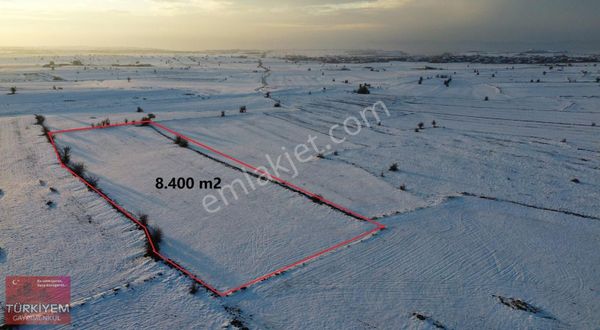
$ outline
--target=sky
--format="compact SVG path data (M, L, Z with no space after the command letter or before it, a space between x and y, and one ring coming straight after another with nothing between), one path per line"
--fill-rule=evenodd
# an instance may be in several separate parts
M600 0L322 0L78 0L0 0L0 47L79 47L122 48L129 47L180 50L239 49L370 49L401 50L413 53L438 53L446 51L486 50L491 51L518 51L532 49L565 50L573 52L600 52Z

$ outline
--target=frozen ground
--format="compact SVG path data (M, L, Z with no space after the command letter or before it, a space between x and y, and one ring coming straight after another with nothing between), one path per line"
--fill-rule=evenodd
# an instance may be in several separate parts
M600 197L600 71L593 63L568 66L400 63L344 64L295 63L269 57L222 55L170 55L3 56L0 62L0 275L71 275L74 325L89 328L158 327L211 328L245 326L252 328L478 328L594 329L600 327ZM114 123L155 113L157 121L253 165L270 166L267 156L274 160L313 137L318 150L308 149L306 160L279 170L278 176L385 224L387 230L225 298L216 298L202 290L192 296L188 291L191 280L168 267L145 256L143 233L60 167L32 114L44 114L50 130L84 126L109 118ZM151 223L164 229L164 252L222 287L229 287L298 256L363 231L365 224L273 184L259 188L214 214L205 214L200 202L206 191L156 191L155 177L190 176L205 179L220 175L226 184L242 174L196 152L181 148L149 127L127 127L60 135L58 143L73 147L73 160L84 161L90 172L100 177L99 186L130 211L148 213ZM379 100L389 108L389 116L379 111L381 126L374 120L349 127L355 136L343 131L343 121ZM503 305L510 298L520 299L539 310L533 313ZM358 95L351 91L364 81L371 84L371 95ZM447 88L439 75L453 76ZM4 298L4 281L0 281L0 300ZM333 143L329 130L344 143ZM7 95L11 86L17 87L16 95ZM42 65L54 60L55 70ZM84 65L63 65L78 60ZM420 121L425 128L414 131ZM245 104L247 113L237 111Z
M277 185L244 174L189 150L179 147L150 127L122 127L61 134L56 136L58 146L72 146L72 161L82 161L89 165L87 170L100 178L99 188L127 209L149 215L149 225L163 230L164 236L160 249L163 253L222 291L233 288L327 248L375 228L373 224L353 218L329 207L315 203L306 197ZM197 181L194 188L178 190L168 187L169 178L178 177L183 173ZM199 189L199 180L207 180L215 184L214 177L221 180L221 190ZM155 177L164 178L164 188L156 189ZM214 202L205 209L203 199L214 195Z

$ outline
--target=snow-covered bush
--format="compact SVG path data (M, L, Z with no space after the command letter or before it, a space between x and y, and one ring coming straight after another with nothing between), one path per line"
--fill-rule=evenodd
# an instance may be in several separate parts
M87 175L85 179L92 187L97 188L98 183L99 179L97 176L91 175Z
M81 162L77 162L75 163L74 163L70 166L69 166L72 171L76 174L81 177L85 174L86 168L85 164Z
M359 84L359 87L356 91L357 94L370 94L370 92L368 88L368 84L364 83L366 84Z
M36 123L36 125L43 125L45 121L45 117L42 115L35 115Z
M64 164L66 165L70 163L71 149L71 148L67 146L63 148L60 153L60 158L63 163Z
M147 226L148 224L148 216L149 215L141 213L143 214L139 214L138 218L139 218L140 223L144 226Z

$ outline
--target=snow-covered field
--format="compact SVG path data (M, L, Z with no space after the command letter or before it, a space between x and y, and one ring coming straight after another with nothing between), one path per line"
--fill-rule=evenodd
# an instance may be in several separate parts
M66 275L72 277L73 325L88 328L330 328L472 328L596 329L600 327L600 104L600 69L592 63L568 66L401 63L338 64L296 63L268 56L165 54L161 55L0 56L0 275ZM33 114L44 114L49 130L88 126L109 118L112 123L141 119L153 112L156 121L254 166L264 166L270 173L386 225L387 229L221 299L201 289L193 295L188 292L192 281L179 272L146 256L144 232L59 166L51 144L42 136ZM72 147L72 162L84 162L90 175L98 176L100 189L132 213L149 215L149 225L163 229L162 252L219 289L231 288L374 227L271 182L243 193L225 206L217 191L202 189L156 189L155 178L189 177L208 181L218 176L225 185L245 177L231 161L194 145L183 149L172 142L172 135L152 127L127 126L56 135L57 145ZM208 212L201 201L210 193L220 200L218 212ZM369 112L366 122L359 112L377 103L378 120ZM370 83L370 95L352 93L360 83ZM528 312L510 305L511 297L532 306ZM298 146L305 151L300 161L293 155ZM4 299L4 280L0 283L0 302ZM451 75L449 87L442 84Z
M149 225L165 231L160 251L222 291L242 284L374 228L373 224L353 218L326 206L315 203L308 198L277 185L249 176L176 145L149 127L127 127L112 128L56 135L58 144L72 147L72 161L80 160L89 165L88 171L100 177L99 188L125 208L149 215ZM197 181L193 189L174 189L168 186L169 178L178 178L183 174ZM200 190L198 180L207 180L215 185L214 177L221 180L221 189L207 189L207 183ZM164 178L163 188L156 189L155 177ZM211 195L215 201L205 208L203 200Z

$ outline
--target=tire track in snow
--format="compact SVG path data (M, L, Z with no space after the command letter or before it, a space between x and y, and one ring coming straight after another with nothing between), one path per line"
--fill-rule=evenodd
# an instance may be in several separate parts
M494 197L483 195L466 192L462 192L461 195L465 196L474 197L482 199L505 202L527 207L548 211L566 214L566 215L570 215L583 218L600 221L600 217L589 215L579 213L562 209L558 209L539 206L534 205L521 202L515 201Z

